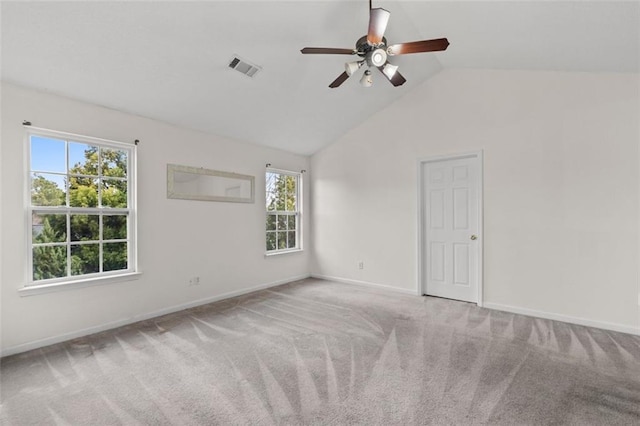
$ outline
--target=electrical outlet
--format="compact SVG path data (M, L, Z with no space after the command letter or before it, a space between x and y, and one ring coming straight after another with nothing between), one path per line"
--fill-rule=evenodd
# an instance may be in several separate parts
M194 277L193 276L190 280L189 278L189 286L199 285L200 283L200 277L198 276Z
M364 268L364 263L365 262L361 261L359 262L358 263L358 269L363 270Z

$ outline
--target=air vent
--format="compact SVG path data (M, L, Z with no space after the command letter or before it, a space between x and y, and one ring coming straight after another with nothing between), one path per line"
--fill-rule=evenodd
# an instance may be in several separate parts
M229 67L249 77L254 77L257 72L261 70L260 66L253 64L237 56L234 56L229 63Z

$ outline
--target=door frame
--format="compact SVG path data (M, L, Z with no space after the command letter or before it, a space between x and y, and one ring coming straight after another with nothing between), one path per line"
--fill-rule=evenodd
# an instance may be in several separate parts
M484 262L483 249L484 245L483 214L483 196L484 186L483 157L483 150L462 153L436 156L418 159L417 163L418 195L418 201L417 228L418 232L417 245L417 287L419 295L425 295L427 289L424 280L426 269L423 256L426 251L424 247L425 241L425 231L423 225L426 215L424 204L424 191L425 187L424 178L424 166L429 163L435 163L445 161L470 158L475 159L478 167L478 195L477 199L478 223L478 235L479 241L478 245L477 296L477 306L483 307Z

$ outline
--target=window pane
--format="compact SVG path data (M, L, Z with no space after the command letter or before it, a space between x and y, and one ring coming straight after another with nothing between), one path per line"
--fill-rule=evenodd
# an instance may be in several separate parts
M66 164L65 141L42 136L35 135L30 137L31 147L31 171L40 171L66 173Z
M127 242L121 242L119 243L107 243L103 244L103 271L123 270L128 268L128 261Z
M277 198L275 193L273 192L267 192L266 195L266 207L267 211L272 211L276 210Z
M104 215L103 218L103 240L126 239L127 237L127 215Z
M271 193L275 192L276 179L277 179L278 174L276 173L267 172L266 175L266 191Z
M268 231L275 230L276 230L276 219L277 215L268 214L267 216L266 223L266 228Z
M286 198L286 204L285 211L295 211L297 202L296 197L297 192L296 190L297 182L297 178L293 176L285 176Z
M275 179L273 191L274 195L274 199L273 202L275 206L275 210L284 211L286 210L286 192L285 175L277 174Z
M99 272L99 244L85 244L81 245L71 245L71 275L81 275L95 273Z
M99 215L72 214L70 218L70 241L95 241L99 240Z
M287 210L285 211L294 212L297 210L296 204L297 206L297 202L295 194L289 194L287 198Z
M67 275L66 271L67 263L66 250L66 246L37 246L33 248L33 279L34 281L46 279L63 277Z
M266 250L268 251L275 250L276 248L276 233L274 232L267 232L266 235Z
M286 229L291 230L295 230L296 228L296 216L294 215L289 215L287 216L288 228Z
M41 173L32 175L31 184L31 201L33 206L63 206L66 204L65 181L65 175L47 174L39 174Z
M82 143L70 142L69 145L69 172L75 174L97 176L98 174L98 147Z
M98 203L98 180L93 178L72 177L70 177L69 198L70 207L97 207Z
M285 230L287 229L286 224L287 226L287 216L285 215L277 215L277 229L280 230Z
M34 244L37 243L66 242L66 215L62 214L44 214L32 213L32 239Z
M127 177L127 152L125 151L107 148L101 148L102 174L103 176L116 177Z
M289 231L288 233L287 231L287 236L288 240L287 245L288 248L295 248L296 246L296 232L294 231Z
M277 232L277 248L280 249L286 249L287 247L287 232Z
M127 208L127 181L112 179L102 179L102 207L121 208Z

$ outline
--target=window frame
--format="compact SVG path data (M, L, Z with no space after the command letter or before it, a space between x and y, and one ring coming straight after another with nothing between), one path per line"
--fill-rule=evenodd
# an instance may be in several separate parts
M26 257L25 284L20 290L22 296L69 288L75 288L99 284L127 281L135 278L139 275L137 257L137 143L128 143L40 128L30 127L26 129L24 146L25 154L24 206L25 210ZM69 176L83 178L84 175L70 173L69 154L69 143L78 143L127 152L127 171L126 178L106 177L108 179L127 181L127 207L71 207L69 201ZM87 242L71 240L70 229L70 217L75 214L97 215L99 223L98 239L90 242L99 246L99 269L103 268L103 251L100 247L105 243L127 242L127 268L79 275L71 275L69 259L72 246L87 244ZM65 191L65 206L33 206L31 197L32 177L34 173L44 174L52 171L31 170L32 136L63 140L65 144L65 172L55 172L65 177L67 184ZM66 248L67 276L35 280L33 274L34 246L43 246L33 241L33 214L58 214L66 216L67 226L65 241L49 244ZM125 239L103 239L103 216L123 215L127 217L127 234ZM102 192L102 168L98 167L97 176L88 176L98 181L98 194Z
M276 223L278 215L287 216L296 216L296 225L295 229L296 235L296 246L292 248L266 250L267 236L269 232L275 232L277 237L278 229L271 231L266 229L267 227L266 220L265 223L264 234L265 238L263 247L265 247L265 256L272 256L303 251L303 228L302 224L303 196L303 173L294 171L274 168L267 168L265 171L265 198L265 219L271 215L276 216ZM296 178L296 211L268 210L266 203L268 195L266 177L268 173L290 176Z

